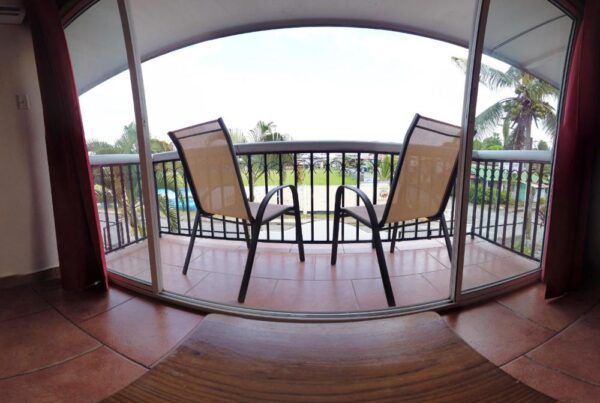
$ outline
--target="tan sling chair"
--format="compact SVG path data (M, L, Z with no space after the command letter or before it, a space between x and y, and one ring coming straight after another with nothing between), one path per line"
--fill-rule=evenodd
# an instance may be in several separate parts
M399 222L424 218L430 221L439 220L450 257L452 252L448 229L444 215L456 174L456 168L460 143L461 128L456 126L417 115L413 120L407 133L386 204L374 205L363 191L355 187L344 185L337 189L335 203L331 264L336 265L340 219L349 215L371 229L373 246L376 252L386 298L389 306L395 306L395 300L390 281L379 231L389 224L393 224L393 233L390 251L393 253L397 236ZM364 205L352 207L342 207L341 203L344 190L354 191L362 201Z
M270 190L260 203L249 202L246 196L236 156L230 136L222 119L218 119L168 133L179 154L197 210L189 245L183 269L183 275L187 272L201 216L219 215L242 219L249 250L238 298L239 303L244 302L254 261L261 225L285 214L295 215L296 232L300 261L305 261L298 198L296 187L292 185L279 186ZM285 188L289 188L293 198L293 206L269 204L270 199ZM248 222L251 228L250 237L248 233Z

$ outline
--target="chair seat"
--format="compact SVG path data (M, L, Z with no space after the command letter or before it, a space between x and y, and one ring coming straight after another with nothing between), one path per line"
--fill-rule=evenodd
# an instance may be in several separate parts
M266 222L271 220L287 212L288 211L293 210L293 206L285 205L272 204L268 204L265 210L263 217L262 222ZM259 209L260 203L253 202L249 202L250 211L254 219L256 218Z
M344 207L343 211L362 222L364 224L370 227L371 225L367 209L365 206L355 206L353 207ZM377 217L378 224L381 221L385 209L385 205L374 205L374 210Z

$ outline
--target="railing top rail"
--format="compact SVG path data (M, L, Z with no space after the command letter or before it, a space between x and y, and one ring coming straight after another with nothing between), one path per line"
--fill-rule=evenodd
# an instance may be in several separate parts
M543 162L548 163L552 162L552 151L548 150L474 150L473 153L472 159L477 160L511 161L522 162Z
M317 153L337 152L356 153L400 153L402 143L386 142L346 141L287 141L285 142L266 142L238 144L234 146L237 154L241 155L256 154L289 153L304 153L308 152ZM533 150L477 150L473 152L473 160L529 162L543 162L548 163L552 161L552 154L550 150L545 151ZM90 162L92 166L138 163L140 157L136 154L106 154L104 155L90 155ZM153 161L158 162L180 159L176 151L171 151L152 155Z
M111 165L126 164L132 164L139 163L139 154L102 154L100 155L89 155L90 164L93 166Z

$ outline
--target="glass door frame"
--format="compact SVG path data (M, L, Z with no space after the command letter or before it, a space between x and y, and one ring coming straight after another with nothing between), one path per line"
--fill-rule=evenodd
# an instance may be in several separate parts
M148 124L148 120L140 55L137 46L129 0L117 0L126 48L139 146L144 210L147 224L151 279L150 287L136 280L110 273L109 278L116 283L135 290L175 304L208 312L219 312L251 317L292 320L331 321L386 317L437 309L448 309L492 297L510 290L519 288L540 278L540 270L517 277L503 280L463 292L462 285L468 214L470 173L479 79L487 21L491 0L476 0L472 25L472 33L468 48L468 59L463 102L462 137L457 170L456 191L455 228L453 240L449 298L417 305L364 311L329 313L311 313L272 311L246 307L228 305L209 301L203 301L163 290L159 240L158 209L153 192L155 187ZM574 35L578 21L554 0L547 0L558 7L574 21L563 76L563 84L558 107L558 118L560 122ZM557 129L555 141L559 134Z

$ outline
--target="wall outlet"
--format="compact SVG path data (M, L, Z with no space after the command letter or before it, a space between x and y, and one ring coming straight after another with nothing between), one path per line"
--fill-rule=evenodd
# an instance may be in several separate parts
M16 97L16 101L17 109L20 110L29 110L29 100L27 95L21 95L17 94Z

